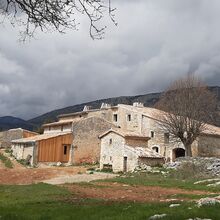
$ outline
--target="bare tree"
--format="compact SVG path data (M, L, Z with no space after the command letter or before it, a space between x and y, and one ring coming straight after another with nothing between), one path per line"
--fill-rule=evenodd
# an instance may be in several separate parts
M16 24L20 25L24 27L24 30L21 32L23 40L27 37L32 37L36 29L40 29L42 31L54 30L59 32L64 33L66 29L72 29L77 30L79 24L77 18L81 15L86 15L90 21L90 25L89 32L92 39L102 39L106 28L106 26L101 25L100 27L100 22L106 13L110 16L110 18L116 26L114 15L115 8L111 8L111 0L0 0L0 15L3 15L4 18L9 18L12 24Z
M166 112L166 114L157 115L160 125L165 131L170 133L171 135L179 140L184 144L186 151L186 156L192 156L192 144L203 131L206 130L206 123L212 121L217 107L217 103L215 95L209 91L207 87L197 78L193 75L188 75L187 77L178 80L171 84L171 85L156 104L156 108L160 109Z

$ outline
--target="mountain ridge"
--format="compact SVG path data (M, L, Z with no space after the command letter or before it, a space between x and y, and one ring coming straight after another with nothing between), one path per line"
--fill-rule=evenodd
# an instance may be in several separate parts
M24 120L20 118L12 116L2 116L4 117L0 117L0 131L2 131L14 128L22 128L28 130L34 130L35 126L36 125L33 125L27 121Z
M30 130L35 130L40 127L43 123L47 123L52 122L57 120L57 116L61 114L72 113L82 111L85 105L88 105L95 109L100 108L100 107L103 102L106 103L113 105L122 104L127 104L132 105L134 101L135 102L140 102L144 103L144 106L148 107L152 107L159 99L162 93L158 92L159 93L151 93L139 95L131 96L123 96L101 99L92 101L74 105L65 107L64 108L56 109L41 115L33 118L29 120L25 120L11 116L8 116L0 117L0 130L6 130L12 128L16 128L19 126L22 128ZM219 109L219 115L216 119L216 125L220 126L220 86L213 86L208 88L212 91L217 97ZM6 119L8 119L8 123L7 121Z

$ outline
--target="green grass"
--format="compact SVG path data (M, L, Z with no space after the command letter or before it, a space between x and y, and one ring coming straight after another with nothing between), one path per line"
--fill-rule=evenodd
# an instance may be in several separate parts
M130 185L134 185L153 186L157 186L171 188L178 188L190 190L201 190L213 192L220 192L220 186L212 187L207 187L206 185L202 184L193 184L198 180L194 179L180 179L169 176L164 176L159 173L137 173L133 174L128 174L125 176L121 176L111 179L103 180L106 182L117 182Z
M167 196L167 198L172 199L185 199L196 200L207 197L207 195L205 194L201 195L191 194L174 194L170 196ZM219 195L220 194L210 194L212 195L208 195L208 197L215 197Z
M13 168L13 165L11 161L9 160L11 159L9 159L1 153L0 154L0 159L3 163L5 166L5 167L9 168Z
M220 219L220 211L219 213L220 206L197 208L194 203L181 203L181 207L169 208L170 203L148 203L150 204L143 203L123 202L125 203L107 201L95 199L78 199L67 190L61 187L44 184L34 184L36 185L22 186L0 186L0 220L24 220L28 219L39 220L53 220L51 219L60 220L58 219L91 220L147 220L151 215L165 213L168 215L165 219L167 220L178 219L178 220L198 217L203 218ZM187 208L192 207L192 210Z

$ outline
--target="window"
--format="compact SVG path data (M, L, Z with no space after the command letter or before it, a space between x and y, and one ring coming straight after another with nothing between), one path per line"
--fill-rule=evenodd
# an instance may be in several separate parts
M169 135L170 137L169 133L164 133L164 143L167 143L165 144L169 143Z
M109 143L111 146L112 142L112 139L109 139Z
M113 117L114 122L117 122L118 120L118 115L116 114L114 114Z
M158 153L159 153L159 147L155 146L151 148L153 149L152 150Z
M131 115L129 113L127 116L127 121L131 121Z
M64 155L67 155L67 145L64 145Z
M154 138L155 134L154 131L151 131L151 135L150 133L151 138Z

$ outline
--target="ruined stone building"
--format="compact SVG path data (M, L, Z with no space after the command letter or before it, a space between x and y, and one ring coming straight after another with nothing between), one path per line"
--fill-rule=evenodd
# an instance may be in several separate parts
M33 136L39 135L38 133L27 130L20 128L16 128L14 129L10 129L6 131L0 132L0 148L10 148L11 146L11 141L14 140L18 139L25 138Z
M166 132L162 129L157 122L157 116L160 111L153 108L144 107L142 103L136 103L129 105L120 104L116 106L112 106L103 103L100 109L92 109L88 106L84 107L83 111L75 113L60 115L57 122L47 124L43 125L44 129L44 135L68 133L72 134L72 143L69 151L65 151L67 143L60 143L59 152L56 147L50 149L57 154L67 154L68 162L76 164L85 163L95 163L100 161L102 167L109 164L115 167L116 170L123 170L125 166L127 170L132 170L136 164L142 161L150 164L161 162L162 157L168 160L175 160L176 157L185 156L185 151L184 146L179 142L175 140ZM193 156L213 156L220 157L220 128L211 125L207 125L207 129L198 139L193 145ZM52 158L45 156L45 162L58 162L58 158L62 158L62 155ZM121 152L121 156L116 158L116 147ZM19 141L13 141L15 142L19 145ZM46 148L49 146L45 145L42 147ZM116 161L120 161L118 165ZM34 161L40 161L37 159ZM111 148L112 150L107 150Z

